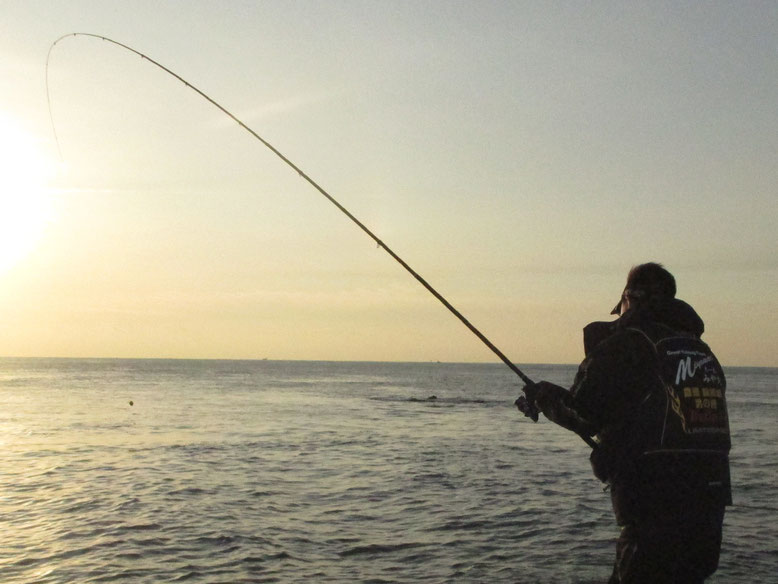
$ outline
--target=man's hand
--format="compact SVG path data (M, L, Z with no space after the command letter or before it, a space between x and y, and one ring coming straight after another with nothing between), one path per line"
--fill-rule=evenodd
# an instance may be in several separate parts
M569 391L552 383L545 381L541 381L523 386L524 394L515 401L517 408L526 416L537 422L541 412L551 421L578 434L593 448L597 448L597 443L591 439L599 429L581 417L573 407L573 399Z
M569 393L566 389L546 381L541 381L533 385L535 386L534 402L537 408L544 413L566 403L569 398Z
M520 396L514 403L523 414L537 422L539 418L539 413L542 412L548 417L550 412L552 412L568 399L568 393L565 389L546 381L538 381L540 382L525 385L522 389L524 395Z

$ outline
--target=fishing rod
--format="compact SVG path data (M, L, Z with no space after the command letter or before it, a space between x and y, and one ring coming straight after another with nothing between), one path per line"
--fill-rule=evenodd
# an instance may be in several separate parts
M61 152L52 110L48 71L52 51L57 44L67 38L81 36L94 38L110 43L133 53L154 65L181 82L224 113L276 155L344 214L393 258L452 313L517 375L528 386L534 386L534 382L524 373L501 351L420 275L339 202L300 168L276 148L232 113L204 92L170 69L132 47L101 35L76 32L61 36L50 45L46 61L46 85L47 99L52 127L58 152L61 159ZM537 422L537 412L534 403L530 403L533 415L527 414Z

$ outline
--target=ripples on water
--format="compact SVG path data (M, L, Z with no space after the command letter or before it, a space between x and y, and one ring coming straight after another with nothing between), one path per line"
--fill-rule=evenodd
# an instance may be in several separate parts
M104 582L475 582L590 583L607 581L616 534L607 497L589 471L587 445L549 423L531 424L511 406L520 389L509 370L499 365L177 361L0 360L0 529L0 581L5 583ZM778 370L742 370L730 372L730 406L735 437L733 459L736 505L727 516L721 568L711 583L770 582L777 570L774 483L777 402L772 394ZM528 366L528 375L569 384L574 367Z

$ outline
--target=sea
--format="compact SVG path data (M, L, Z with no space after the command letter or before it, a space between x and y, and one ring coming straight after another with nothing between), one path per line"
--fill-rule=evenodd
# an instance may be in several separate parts
M217 583L605 583L610 574L618 534L607 493L591 473L586 443L548 421L532 422L512 406L522 384L503 364L181 360L53 359L4 358L0 360L0 580L3 584L124 582L154 584L172 582ZM722 584L778 583L778 423L778 368L728 368L728 399L733 437L732 466L734 505L727 510L719 571L707 582ZM524 365L528 377L570 385L575 365Z

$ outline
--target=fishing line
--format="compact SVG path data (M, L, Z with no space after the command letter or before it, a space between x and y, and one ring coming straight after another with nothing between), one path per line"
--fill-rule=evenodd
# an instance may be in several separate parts
M179 75L150 57L129 46L106 37L90 33L70 33L55 40L49 48L46 61L46 90L50 117L58 152L61 159L61 150L54 120L49 83L49 65L52 51L57 44L66 38L80 36L95 38L108 42L139 56L180 81L229 117L277 156L334 205L382 248L450 311L518 376L526 385L532 385L533 381L526 375L501 351L473 325L436 290L378 237L332 196L294 163L271 144L215 100Z

